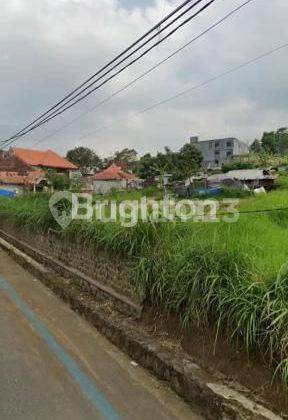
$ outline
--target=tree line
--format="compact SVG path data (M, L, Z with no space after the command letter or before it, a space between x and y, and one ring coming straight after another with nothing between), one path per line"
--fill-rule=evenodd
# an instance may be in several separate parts
M178 180L186 179L195 173L200 170L203 158L201 153L194 145L187 143L178 151L174 152L170 148L165 147L164 152L159 152L154 156L148 153L140 157L135 149L126 148L120 151L116 151L112 156L102 159L98 156L96 152L89 148L85 147L77 147L67 152L67 158L74 163L80 168L82 175L86 176L90 174L106 168L113 163L120 167L124 170L131 171L136 174L141 178L147 180L152 179L156 176L167 174L171 175L172 179Z
M253 143L252 143L250 147L250 151L258 154L265 153L275 155L279 154L280 155L288 153L288 131L287 127L282 127L275 131L268 132L264 132L261 140L255 139Z
M203 159L201 152L193 144L187 143L179 151L172 151L169 147L165 147L163 152L159 152L155 155L148 153L140 157L135 149L124 148L123 150L117 151L111 156L102 158L93 150L89 148L80 146L68 151L67 158L78 166L83 176L86 176L104 169L113 163L125 170L135 173L141 178L146 180L150 180L165 174L170 174L172 180L183 180L200 171ZM285 126L275 131L267 132L263 133L261 140L255 139L250 147L250 152L259 155L279 155L288 154L288 130Z

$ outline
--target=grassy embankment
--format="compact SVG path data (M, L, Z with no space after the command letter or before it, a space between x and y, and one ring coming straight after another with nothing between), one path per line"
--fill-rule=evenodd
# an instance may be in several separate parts
M267 212L243 213L237 223L195 223L191 222L149 223L139 223L134 227L126 228L117 223L94 223L73 222L64 233L90 245L129 256L135 273L135 285L139 291L147 294L154 305L164 306L180 315L186 327L192 322L202 326L215 325L228 336L245 344L249 352L260 351L270 357L275 370L282 375L284 382L288 383L288 239L288 211L284 210L288 205L288 192L283 178L280 182L282 189L263 196L247 198L242 200L240 207L243 212L283 208L282 211ZM0 199L0 217L4 217L21 226L46 231L50 228L56 229L57 225L49 211L47 195L20 197L14 200Z

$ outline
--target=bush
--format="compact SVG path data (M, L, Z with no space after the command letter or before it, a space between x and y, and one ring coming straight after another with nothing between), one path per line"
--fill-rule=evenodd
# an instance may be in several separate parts
M250 191L244 190L244 189L228 187L224 187L223 186L222 191L219 197L222 198L247 198L252 196L254 194Z
M227 164L223 164L222 166L222 170L225 174L226 173L232 170L251 169L253 169L257 167L254 163L248 162L234 161L236 162L234 162Z
M275 185L277 189L284 190L288 190L288 177L287 173L283 172L285 173L280 173L280 174L276 181Z
M49 181L55 190L61 191L68 190L70 187L70 181L66 174L60 174L53 170L47 170L46 174Z

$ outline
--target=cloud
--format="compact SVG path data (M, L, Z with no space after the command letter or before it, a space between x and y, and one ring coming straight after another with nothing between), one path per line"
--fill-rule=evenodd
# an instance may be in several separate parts
M260 136L263 130L268 130L287 125L288 90L287 79L288 56L285 50L176 100L144 114L135 116L143 108L212 77L283 43L288 40L288 28L286 22L288 3L284 0L254 0L231 19L195 43L151 74L111 101L48 138L53 133L121 87L153 65L244 1L242 0L218 0L207 11L140 62L61 118L27 136L19 145L31 146L43 138L48 137L36 147L42 148L53 148L64 154L68 148L81 144L93 147L99 154L104 155L123 147L135 147L140 153L159 150L167 145L174 149L179 148L191 135L196 134L203 138L233 135L248 141ZM0 50L0 88L2 95L0 107L0 134L5 137L31 120L96 71L100 67L177 5L180 1L156 0L41 0L4 0L0 18L1 45Z

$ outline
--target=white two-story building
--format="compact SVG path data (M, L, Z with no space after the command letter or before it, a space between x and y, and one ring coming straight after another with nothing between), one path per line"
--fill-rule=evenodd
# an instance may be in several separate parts
M190 142L194 145L202 152L203 158L203 165L207 168L215 168L219 167L223 164L231 162L232 158L238 155L244 155L249 153L249 148L247 144L241 141L236 138L228 138L214 139L203 141L199 141L199 137L190 137Z

